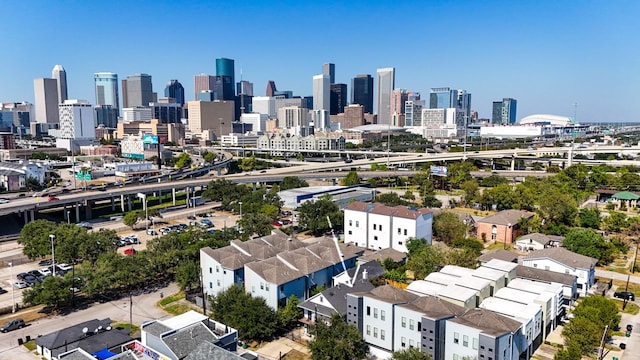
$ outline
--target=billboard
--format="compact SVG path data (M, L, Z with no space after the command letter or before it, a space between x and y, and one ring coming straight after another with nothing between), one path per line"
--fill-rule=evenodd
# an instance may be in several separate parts
M448 174L448 167L444 166L439 166L431 165L430 168L430 174L436 176L445 176L445 178Z
M158 136L156 135L145 134L144 136L143 134L142 140L144 144L158 144Z

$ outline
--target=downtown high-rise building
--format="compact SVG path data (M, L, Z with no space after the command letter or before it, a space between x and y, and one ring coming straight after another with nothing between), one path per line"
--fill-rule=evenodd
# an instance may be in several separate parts
M330 85L335 83L335 64L331 63L326 63L324 64L323 65L323 69L322 74L325 75L329 76L330 81Z
M103 106L109 106L119 114L119 103L118 80L117 74L110 72L99 72L94 74L95 98L95 103L96 107Z
M216 76L225 76L230 78L231 88L231 92L235 91L234 90L235 82L235 67L233 59L223 58L216 58ZM224 100L233 100L235 96L235 93L232 94L228 94L228 98Z
M446 87L439 88L431 88L429 100L429 109L440 109L453 108L464 112L465 116L470 116L471 110L471 94L464 90L457 90Z
M425 107L425 100L421 100L417 99L418 100L407 100L405 103L405 126L409 127L416 126L422 126L422 111Z
M348 103L347 94L347 84L330 84L330 110L329 108L330 115L336 115L343 112L345 107Z
M56 79L57 83L58 93L58 104L62 104L66 100L68 99L67 86L66 72L62 65L55 65L52 71L52 79Z
M330 110L330 79L328 75L321 74L313 76L313 110Z
M94 110L92 105L87 100L77 100L65 100L64 104L59 104L59 134L58 138L65 139L91 139L95 138L95 129Z
M199 94L204 91L213 89L215 76L210 75L202 73L204 74L194 75L194 99L198 99Z
M185 103L184 88L178 80L172 79L166 85L164 91L164 97L171 98L175 99L176 103L183 107L184 103Z
M242 80L236 84L236 92L239 96L241 94L249 96L254 96L253 87L253 83L250 82L245 80Z
M351 94L351 104L359 104L364 106L364 112L366 113L373 114L373 94L374 90L373 83L373 77L367 74L358 75L352 79Z
M395 87L395 68L382 68L377 70L377 104L378 124L391 124L391 94Z
M148 107L150 102L154 102L154 99L152 85L152 79L151 75L145 74L135 74L127 77L126 79L122 80L123 108L138 107Z
M59 121L58 98L58 80L51 78L38 78L34 80L35 117L35 123L57 124Z
M502 101L497 101L493 102L492 121L491 119L492 124L499 124L504 125L515 124L516 120L517 100L512 98L503 98Z
M271 80L269 80L266 86L265 96L268 97L274 97L278 91L277 90L276 86L275 81Z

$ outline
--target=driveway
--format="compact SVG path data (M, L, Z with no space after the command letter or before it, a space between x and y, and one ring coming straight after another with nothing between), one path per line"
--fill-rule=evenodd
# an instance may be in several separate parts
M8 333L0 334L0 360L33 360L39 358L22 346L18 346L18 338L25 338L28 334L33 339L40 335L44 335L88 320L110 318L115 323L129 323L130 301L128 297L104 303L97 303L84 310L79 310L66 315L53 316L37 320L28 324L25 328ZM178 292L178 287L174 282L170 285L148 294L143 294L131 297L133 301L132 316L133 324L139 326L144 322L155 319L164 319L172 316L155 305L160 299L160 291L167 295ZM0 322L5 322L3 318Z

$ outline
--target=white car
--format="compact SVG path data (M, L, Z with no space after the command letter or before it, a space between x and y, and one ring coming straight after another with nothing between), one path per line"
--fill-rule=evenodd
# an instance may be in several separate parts
M38 272L44 276L51 276L52 274L51 269L49 268L43 268L38 270Z
M64 263L60 263L62 264L56 264L56 265L59 269L64 271L66 272L72 270L72 266L69 266L71 265Z
M13 283L14 287L19 288L17 289L22 289L28 287L28 284L26 282L22 281L17 281Z
M10 202L10 200L4 198L0 198L0 204L5 204Z

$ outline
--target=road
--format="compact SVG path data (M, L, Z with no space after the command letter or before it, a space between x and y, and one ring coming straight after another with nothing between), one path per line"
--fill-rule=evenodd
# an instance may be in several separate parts
M116 323L129 323L130 306L128 297L119 300L103 303L97 303L84 310L79 310L63 316L59 315L40 319L35 321L24 328L4 334L0 333L0 360L35 360L34 355L24 348L18 345L18 338L24 338L28 335L35 339L38 335L44 335L88 320L110 318ZM172 316L160 309L156 304L160 299L160 291L167 295L176 293L178 289L177 285L173 283L167 287L159 289L151 293L133 296L132 318L134 325L140 326L143 322L155 319L164 319Z
M627 281L629 278L629 282L633 283L640 284L640 276L628 275L610 271L597 269L595 270L595 274L597 277L604 278L610 278L616 280Z

